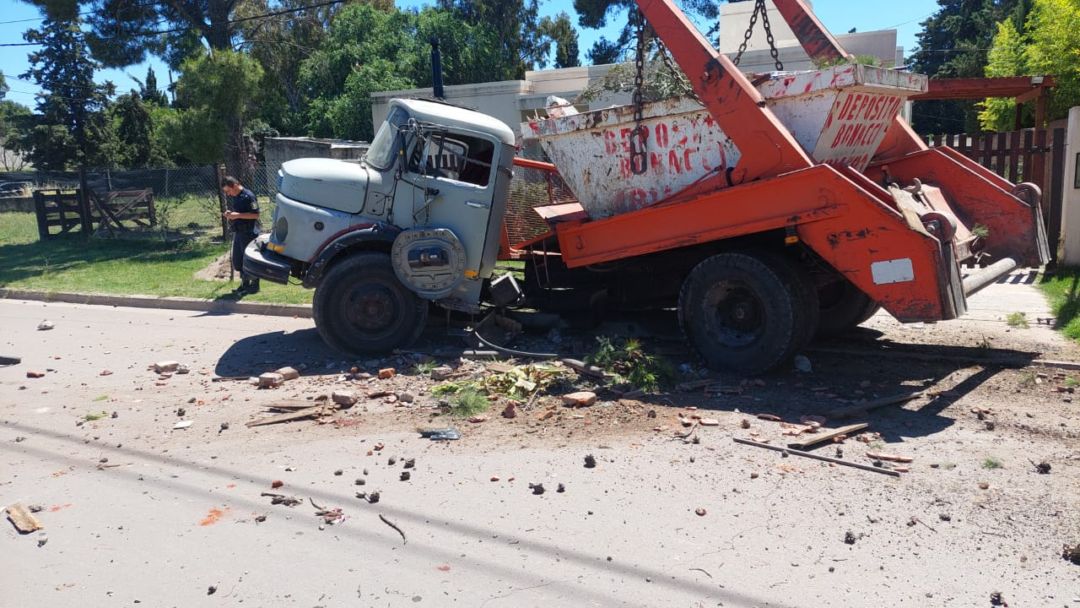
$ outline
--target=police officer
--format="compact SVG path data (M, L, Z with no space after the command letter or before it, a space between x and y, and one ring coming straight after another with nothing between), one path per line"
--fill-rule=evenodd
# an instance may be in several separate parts
M240 296L254 294L259 291L259 279L243 271L244 252L248 244L259 234L259 208L255 195L234 177L226 176L223 180L223 191L229 198L229 210L224 213L225 219L229 221L233 232L232 255L233 268L241 273L241 286L234 290L235 294Z

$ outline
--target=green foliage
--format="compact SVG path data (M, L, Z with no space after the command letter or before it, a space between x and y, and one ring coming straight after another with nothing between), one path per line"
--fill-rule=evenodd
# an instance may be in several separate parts
M545 17L540 22L539 31L550 39L556 45L554 67L558 68L575 67L580 65L579 55L578 36L574 29L569 17L565 12L560 12L555 18Z
M163 165L167 163L165 152L154 138L152 118L148 104L144 103L141 95L133 91L128 94L120 95L110 109L109 113L113 120L116 143L112 157L116 165L129 168L143 168Z
M105 109L113 89L111 82L100 86L93 79L99 64L90 56L78 19L61 20L45 19L39 29L28 30L24 36L27 41L42 45L28 55L30 67L21 77L31 79L46 92L38 98L36 124L24 134L21 146L35 167L46 170L63 170L81 164L89 166L109 166L106 156L108 132Z
M532 365L517 366L507 372L485 375L479 382L480 387L488 394L504 395L513 399L525 399L530 397L534 394L545 390L561 375L563 370L557 367Z
M615 340L602 336L597 338L597 350L587 358L587 362L614 374L617 383L628 384L646 391L654 391L671 382L675 376L675 372L668 362L646 353L638 339L625 339Z
M1025 329L1029 327L1029 323L1024 312L1014 312L1007 315L1006 320L1007 324L1011 327Z
M463 418L477 415L488 410L490 406L489 398L473 388L467 388L458 392L453 400L450 411L453 416Z
M682 71L669 69L658 55L646 62L644 69L643 96L645 103L674 97L695 95L691 84ZM609 70L602 79L589 85L579 95L576 101L589 102L601 99L608 93L631 92L634 87L635 71L632 64L624 63L615 66Z
M104 411L98 412L91 412L84 415L84 421L96 421L108 417L108 413Z
M32 111L25 106L9 100L2 100L0 104L0 170L7 171L19 171L24 169L26 164L24 156L20 153L20 147L32 125Z
M918 46L909 59L913 71L933 77L949 78L982 76L988 61L987 49L991 47L996 23L1008 17L1023 13L1026 0L938 0L938 11L922 23L923 29L917 36ZM930 101L916 103L913 110L913 126L920 133L955 133L976 131L978 127L978 108L974 102L962 101Z
M986 70L986 76L1053 75L1057 80L1057 87L1050 92L1049 119L1065 117L1069 108L1080 103L1080 28L1075 27L1080 21L1080 4L1072 0L1033 0L1025 20L1010 18L998 23ZM1007 130L1013 127L1015 102L1010 99L988 99L983 102L979 117L982 127L987 130ZM1024 118L1030 124L1032 116L1028 111Z
M982 468L990 470L1003 468L1003 463L998 459L994 457L986 457L982 462Z
M985 69L986 76L991 77L1013 76L1026 73L1027 67L1022 36L1011 19L997 23L997 31L994 37L992 47L988 55L988 63ZM994 98L985 100L978 116L982 130L993 131L1007 131L1012 129L1015 119L1015 100L1007 98Z
M1055 318L1055 327L1064 333L1069 338L1080 341L1080 268L1059 268L1051 275L1042 275L1038 285L1049 301Z
M177 104L182 109L176 114L161 114L163 133L170 142L170 149L187 160L196 163L213 163L225 159L227 144L234 144L242 148L244 143L230 140L233 136L242 137L242 130L236 125L250 115L259 98L258 86L262 77L262 68L248 55L232 51L218 51L194 57L185 62L176 88Z
M1067 116L1070 107L1080 104L1080 3L1075 0L1035 0L1025 23L1025 35L1030 42L1026 49L1029 72L1036 75L1050 74L1056 76L1057 84L1051 95L1048 116L1049 120Z
M3 213L0 229L0 287L58 292L121 294L142 294L166 297L183 297L214 299L226 296L239 282L196 280L194 275L226 251L226 246L195 238L164 242L153 233L145 234L146 238L94 239L87 241L76 234L43 241L38 240L34 213ZM259 294L247 297L245 301L310 304L312 291L264 282ZM178 223L194 220L217 223L216 215L206 216L198 201L188 200L181 203L175 210Z

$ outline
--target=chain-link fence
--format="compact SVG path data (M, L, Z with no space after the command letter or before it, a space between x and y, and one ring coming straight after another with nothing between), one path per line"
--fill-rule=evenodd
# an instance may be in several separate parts
M110 199L110 193L150 189L153 194L157 225L143 231L174 237L221 237L222 231L218 168L212 165L124 170L88 170L86 176L88 188L102 201ZM0 184L22 184L17 190L24 200L8 200L4 208L10 210L32 211L33 205L31 195L34 190L76 190L80 182L78 172L33 171L29 172L0 172ZM263 164L253 170L252 183L244 185L253 191L259 200L263 226L268 226L272 215L273 197L276 181Z

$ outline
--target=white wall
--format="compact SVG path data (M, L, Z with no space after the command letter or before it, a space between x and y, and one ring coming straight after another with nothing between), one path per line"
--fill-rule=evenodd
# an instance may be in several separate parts
M1063 193L1062 224L1064 248L1063 261L1065 265L1074 266L1080 265L1080 189L1075 187L1077 179L1077 161L1080 154L1080 107L1073 107L1069 113L1067 124L1067 140L1065 154L1065 173Z

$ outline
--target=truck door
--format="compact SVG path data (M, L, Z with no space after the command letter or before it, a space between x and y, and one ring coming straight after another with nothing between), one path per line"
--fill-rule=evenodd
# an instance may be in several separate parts
M395 201L395 221L400 225L408 225L403 212L411 215L412 227L450 228L456 235L466 250L466 276L475 278L481 271L487 239L498 240L498 234L488 234L494 208L493 201L496 178L495 166L497 143L492 139L481 134L441 129L424 129L409 153L406 169L407 179L413 186L413 196L405 196L399 201Z

